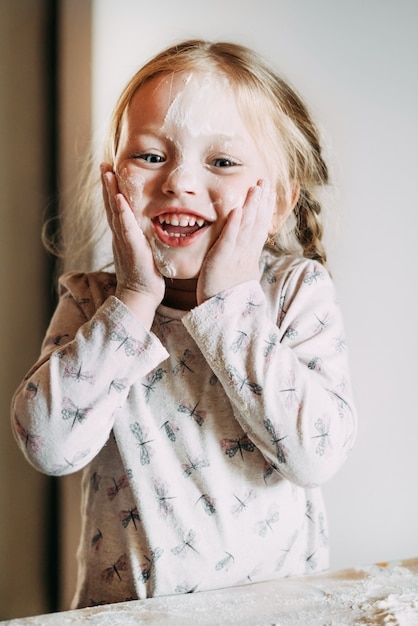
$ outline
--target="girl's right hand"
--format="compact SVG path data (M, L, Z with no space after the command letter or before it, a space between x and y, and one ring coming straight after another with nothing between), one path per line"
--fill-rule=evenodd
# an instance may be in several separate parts
M156 268L150 246L134 215L132 210L125 197L119 190L115 174L111 166L107 164L102 164L101 169L103 198L109 225L112 232L112 242L117 284L115 296L128 306L147 329L151 327L155 312L164 297L165 289L165 283L163 278Z

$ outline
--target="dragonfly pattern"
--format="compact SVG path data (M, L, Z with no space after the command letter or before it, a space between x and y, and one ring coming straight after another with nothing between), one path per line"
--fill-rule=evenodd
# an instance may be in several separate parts
M285 447L282 442L287 436L281 436L274 426L269 418L264 419L264 425L271 437L271 441L276 448L277 461L282 464L286 463L286 457L288 453Z
M263 351L264 356L266 359L270 359L274 353L276 349L278 342L278 335L275 333L270 333L268 339L269 340L265 340L266 345Z
M103 581L107 583L111 583L115 577L121 582L122 578L121 573L128 571L128 559L126 554L123 554L109 567L103 570L101 577Z
M208 459L200 458L193 460L188 456L188 463L182 463L183 474L185 477L189 477L195 472L199 471L203 468L209 467L210 463Z
M137 506L128 510L122 510L119 514L119 518L124 528L127 528L131 522L135 530L137 530L137 524L140 520L140 517L138 513Z
M319 442L316 448L316 453L322 457L325 453L329 444L329 429L323 420L320 417L315 423L315 427L319 434L313 436L314 439L319 439Z
M196 411L197 407L199 403L196 403L193 407L189 404L185 403L179 405L177 410L182 413L186 413L191 418L193 418L196 423L200 426L202 426L206 417L206 411L202 410Z
M26 389L25 397L28 399L31 399L36 397L39 387L39 385L31 381L27 384Z
M113 500L119 493L122 489L126 489L129 487L129 483L128 478L126 474L123 474L116 482L115 478L112 478L113 486L107 488L106 492L109 500Z
M174 500L175 496L168 495L169 493L167 485L160 481L154 481L154 488L157 501L158 502L160 515L164 518L166 518L174 513L172 500Z
M43 438L37 435L29 433L23 426L17 418L18 417L14 416L15 429L19 437L27 449L29 447L33 452L37 452L41 449L44 444Z
M163 549L158 547L149 554L144 556L145 560L141 567L141 573L140 578L141 582L145 583L150 579L152 572L153 567L156 561L161 557L163 553Z
M290 371L286 377L281 383L281 387L279 390L280 394L283 394L284 398L284 405L289 409L299 405L299 401L297 393L296 384L296 377L294 372Z
M244 496L240 497L235 494L232 495L236 501L231 510L233 515L238 516L242 514L248 507L249 503L256 498L256 494L255 490L250 489Z
M147 382L143 383L142 384L145 389L145 396L147 403L150 399L151 394L155 391L157 383L162 380L163 377L166 372L163 368L159 367L151 374L147 378Z
M85 458L89 456L91 451L89 448L77 452L71 459L64 458L64 464L55 464L52 466L51 475L57 475L70 472L69 470L75 471L78 467L83 462Z
M102 531L98 528L96 533L93 536L91 540L91 546L94 550L98 551L100 548L103 540L103 536Z
M235 560L234 556L231 553L227 552L225 557L224 557L216 563L215 568L217 571L222 570L229 569L233 564Z
M82 367L82 363L78 366L69 366L65 367L63 375L76 381L77 382L87 382L93 384L95 380L95 376L92 372L88 371L83 371Z
M165 432L170 441L175 442L177 438L177 434L179 431L179 429L174 423L167 420L161 427Z
M140 459L141 465L148 465L150 462L150 444L152 440L147 440L147 432L142 428L138 422L134 422L134 423L130 425L130 429L137 441L137 445L139 446L140 450Z
M111 381L109 385L109 393L113 390L114 390L118 393L120 393L126 389L128 385L128 380L125 376L124 378L116 378Z
M195 357L194 356L190 349L184 350L182 357L177 358L177 363L174 367L173 370L174 376L179 374L183 375L186 372L195 373L191 366L192 363Z
M129 334L125 328L122 323L116 323L114 327L110 334L110 340L118 343L116 350L117 351L123 348L125 353L127 357L136 356L140 356L143 351L145 350L145 346L140 342Z
M258 522L256 526L258 534L262 537L265 537L269 531L274 532L273 524L278 523L280 518L279 512L272 507L271 507L265 519Z
M249 343L249 339L248 334L244 331L236 331L237 335L236 339L235 339L230 348L232 352L236 353L240 351L241 350L245 350L247 347Z
M75 472L89 464L85 480L87 511L82 558L86 558L86 601L102 602L151 595L157 587L165 593L191 593L207 586L207 575L218 587L321 569L326 561L328 532L322 501L310 487L308 492L292 476L297 474L301 445L315 467L321 468L350 445L351 389L345 363L345 338L325 269L310 261L289 278L274 258L265 265L260 285L265 295L252 280L229 290L172 319L163 304L148 334L114 297L110 316L105 298L103 308L93 313L100 296L93 298L85 284L79 295L84 318L93 315L82 337L89 349L80 350L78 334L70 314L64 326L53 322L47 344L52 368L60 373L62 392L45 421L66 442L46 468L53 475ZM35 459L45 454L47 429L18 415L13 424L20 447ZM48 382L36 367L25 381L22 404L34 405L38 415L48 391ZM306 405L310 380L323 384L320 413ZM329 300L319 301L314 292L329 293ZM344 363L333 373L329 363ZM103 288L106 298L115 287Z
M197 503L201 503L206 514L210 516L214 515L216 512L216 508L215 499L207 494L203 494L198 498Z
M232 366L228 366L227 370L229 377L231 385L237 387L238 391L242 391L248 389L255 395L262 395L262 386L255 382L251 382L246 376L241 374L236 368Z
M180 544L177 545L172 548L171 551L175 556L179 556L186 557L188 551L192 551L199 555L199 551L195 548L195 544L196 534L194 530L190 530L183 538Z
M254 452L256 448L255 449L255 444L251 441L247 435L242 436L242 437L234 439L225 439L221 440L220 444L225 453L229 458L233 458L239 452L242 459L244 460L244 451L249 452Z
M61 413L63 420L72 420L71 427L72 429L76 423L83 423L89 414L92 410L92 406L82 408L77 406L70 398L64 396L63 403L63 407Z

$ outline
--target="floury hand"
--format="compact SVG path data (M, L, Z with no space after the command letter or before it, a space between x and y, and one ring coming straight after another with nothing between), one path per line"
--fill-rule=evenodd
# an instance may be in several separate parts
M220 292L246 281L259 278L259 259L268 234L276 204L276 195L267 181L261 181L249 189L243 206L232 210L220 236L209 251L202 266L197 285L197 300L199 304Z
M104 164L101 167L103 196L108 222L112 232L112 241L117 281L116 296L133 311L148 330L151 326L156 309L164 297L165 288L164 279L156 268L150 246L132 211L124 195L120 193L115 175L110 165Z

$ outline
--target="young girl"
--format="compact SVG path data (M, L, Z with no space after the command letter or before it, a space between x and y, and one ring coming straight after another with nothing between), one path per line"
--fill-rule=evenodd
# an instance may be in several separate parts
M60 299L38 360L14 395L12 422L18 443L29 461L42 472L61 476L84 468L78 587L73 605L77 607L224 587L323 570L329 565L326 517L319 485L334 475L352 447L356 429L342 321L321 243L320 206L316 195L328 181L317 134L305 107L293 90L250 50L234 44L188 41L162 52L135 75L122 94L116 108L105 162L101 167L104 204L112 237L114 272L68 273L60 278ZM80 207L87 218L90 207Z

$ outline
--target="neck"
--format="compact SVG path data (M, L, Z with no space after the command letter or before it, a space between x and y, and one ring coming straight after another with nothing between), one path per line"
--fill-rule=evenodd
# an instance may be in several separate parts
M196 294L197 279L172 279L166 278L165 281L166 286L165 295L163 300L163 304L169 307L187 311L192 309L197 305Z

